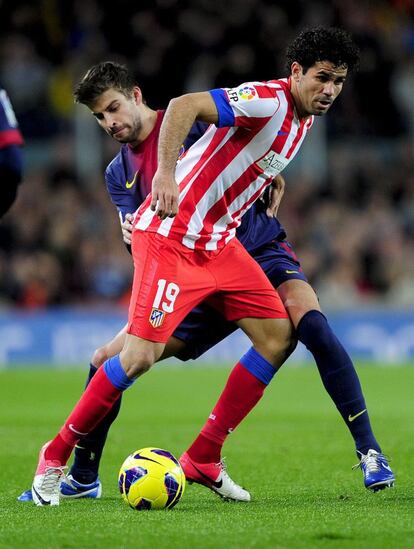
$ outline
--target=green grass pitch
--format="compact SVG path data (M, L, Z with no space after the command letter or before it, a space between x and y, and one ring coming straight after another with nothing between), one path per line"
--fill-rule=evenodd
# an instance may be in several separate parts
M16 502L16 496L31 484L40 445L54 435L78 397L84 382L85 372L65 370L22 370L1 372L0 433L0 548L7 548L236 548L397 548L414 548L414 404L414 366L388 367L359 366L359 371L365 391L374 429L397 476L396 488L373 494L363 488L361 471L350 469L356 461L351 437L324 391L315 367L297 368L288 365L276 376L260 404L226 442L224 454L232 477L251 490L253 500L248 504L225 503L205 488L188 484L181 502L171 511L134 512L121 500L117 487L118 468L126 456L135 449L147 446L161 446L179 456L199 431L224 384L230 368L165 365L156 368L136 383L125 395L121 413L110 434L101 470L104 491L102 500L66 501L56 508L38 508L31 504Z

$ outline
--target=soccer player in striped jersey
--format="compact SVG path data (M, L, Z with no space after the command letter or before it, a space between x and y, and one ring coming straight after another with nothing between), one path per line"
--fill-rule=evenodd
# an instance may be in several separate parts
M153 182L153 192L137 212L133 237L133 252L136 270L125 346L120 355L108 360L98 371L58 435L42 449L33 486L33 497L37 505L58 504L62 470L75 444L98 424L126 388L161 356L168 338L185 315L199 302L204 299L241 327L252 340L253 346L234 368L226 387L200 436L181 459L186 475L218 492L225 482L230 492L233 483L217 460L207 461L206 456L220 455L221 447L227 435L247 414L259 400L266 386L289 351L290 327L285 310L262 272L233 237L241 217L295 154L315 115L326 112L341 90L348 68L352 68L355 54L348 36L342 31L319 29L298 38L308 46L315 33L320 38L318 48L313 48L313 59L309 66L294 60L290 79L264 83L249 83L233 90L214 90L210 93L188 95L171 103L161 129L158 170ZM196 117L214 124L178 164L174 179L175 156ZM239 497L232 498L248 501L250 494L236 485ZM128 132L126 127L115 129L114 138L125 137ZM231 402L241 405L231 409Z
M5 90L0 87L0 179L1 183L0 190L0 217L8 211L16 198L18 186L22 178L22 153L21 148L23 141L11 103Z

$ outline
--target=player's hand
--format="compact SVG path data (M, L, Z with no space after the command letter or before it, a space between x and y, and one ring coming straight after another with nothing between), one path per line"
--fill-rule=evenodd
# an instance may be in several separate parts
M284 193L285 187L285 180L279 173L273 180L270 186L269 193L269 203L267 208L266 213L268 217L277 217L278 210Z
M179 191L178 186L173 176L160 173L157 171L154 176L152 184L152 195L150 207L152 211L155 211L157 216L163 220L169 217L174 217L178 211L178 203Z
M132 236L133 224L134 215L130 213L126 213L125 219L121 224L123 239L124 243L128 245L131 245L132 240Z

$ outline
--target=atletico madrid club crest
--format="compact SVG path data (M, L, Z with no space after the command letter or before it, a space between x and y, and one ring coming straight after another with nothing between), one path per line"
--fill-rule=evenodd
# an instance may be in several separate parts
M161 309L153 308L150 315L149 320L150 324L155 328L157 328L161 326L164 320L165 316L165 312L160 310Z

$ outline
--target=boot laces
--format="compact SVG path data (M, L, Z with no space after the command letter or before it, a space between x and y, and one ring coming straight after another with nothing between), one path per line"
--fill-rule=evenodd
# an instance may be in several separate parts
M64 471L68 467L64 466L47 466L43 477L41 485L41 489L48 493L57 492L59 489L60 480L66 480L67 478Z
M224 457L216 464L219 468L220 466L222 477L224 477L228 483L229 484L233 487L240 488L240 486L235 482L233 480L229 475L227 472L227 467L226 458Z
M352 469L363 468L363 465L368 473L373 473L379 471L381 467L381 462L380 458L386 457L378 452L369 450L366 455L361 455L361 459L359 463L353 466Z

